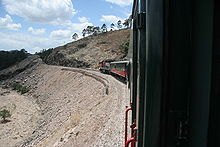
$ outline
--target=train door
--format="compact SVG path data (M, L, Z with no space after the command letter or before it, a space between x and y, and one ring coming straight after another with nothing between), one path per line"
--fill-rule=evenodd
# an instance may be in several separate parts
M213 19L213 0L189 0L181 1L167 0L164 4L165 8L164 21L165 34L164 39L164 57L163 91L161 107L161 119L160 146L167 147L206 147L208 142L207 135L208 137L209 117L209 107L211 84L212 51L213 47L212 45Z
M161 130L161 146L168 147L188 147L189 145L187 132L189 120L189 106L191 82L191 75L192 53L193 49L192 48L192 0L177 1L169 0L164 2L165 10L165 16L164 21L166 25L164 25L166 38L164 36L164 42L166 45L164 48L164 73L167 77L163 77L164 85L164 89L162 97L162 101Z
M138 147L159 147L160 145L161 129L160 124L161 126L161 113L162 109L161 106L162 102L163 86L163 63L164 35L164 30L165 32L164 23L164 10L165 12L164 6L165 0L141 0L140 3L140 20L141 28L139 28L140 33L140 37L139 56L140 56L139 61L140 65L139 68L143 68L144 72L140 71L139 87L142 87L143 92L139 92L139 104L140 106L138 110L139 112L138 117L139 119L137 124L138 126L138 141L137 143ZM141 56L145 56L145 58L141 58ZM141 126L144 129L140 129Z
M219 130L219 117L218 107L220 103L217 97L219 96L219 74L218 65L219 60L218 56L219 50L218 30L217 26L219 26L217 16L219 19L217 1L215 1L214 22L214 42L212 42L213 28L213 0L187 0L183 1L167 0L138 0L137 19L137 43L136 47L137 51L137 93L135 97L137 100L136 116L137 120L137 147L199 147L214 146L219 135L215 135L215 129ZM214 43L214 50L212 50L212 43Z
M192 53L191 51L192 57L191 71L190 98L189 117L188 126L188 141L190 147L207 147L207 142L209 118L210 100L211 85L212 61L213 39L213 0L194 0L192 3L192 12L193 16L192 27Z

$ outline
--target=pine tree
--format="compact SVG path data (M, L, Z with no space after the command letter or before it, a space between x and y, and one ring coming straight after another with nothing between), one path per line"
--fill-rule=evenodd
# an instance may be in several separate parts
M107 32L107 28L106 24L103 24L101 28L102 32Z
M93 34L96 35L100 33L100 27L93 27Z
M94 32L93 31L94 26L87 26L86 31L87 34L90 35Z
M120 30L122 27L122 23L120 19L117 23L118 26L117 26Z
M110 26L111 28L112 31L114 29L115 25L113 22Z
M76 34L75 32L72 36L73 41L74 40L77 40L78 36L77 32Z
M83 37L87 36L86 35L86 29L83 29L82 34Z
M122 24L127 28L129 28L129 19L126 19L124 23Z

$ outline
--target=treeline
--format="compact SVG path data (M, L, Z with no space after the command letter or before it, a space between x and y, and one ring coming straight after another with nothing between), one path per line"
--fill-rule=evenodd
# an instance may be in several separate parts
M96 35L98 34L107 32L108 28L108 26L105 24L104 23L101 27L99 26L88 26L84 29L82 31L82 35L83 37L91 35ZM121 20L117 20L119 21L115 24L113 23L110 24L109 29L110 27L110 31L112 31L116 29L129 28L131 27L131 18L126 19L123 23ZM73 41L74 40L77 40L79 37L80 36L76 33L75 32L72 36Z
M13 65L14 64L15 64L26 58L27 58L28 54L29 55L25 49L21 49L19 52L19 50L5 51L0 51L0 70L1 70Z
M42 60L46 63L47 57L52 53L53 49L54 48L48 48L50 49L45 49L41 50L38 54L37 52L36 55L39 55Z
M130 18L124 20L123 22L120 20L117 21L117 23L111 23L109 27L105 24L102 24L102 26L88 26L84 29L82 31L82 36L85 37L91 35L97 35L101 33L105 33L109 30L108 29L111 31L118 29L118 30L126 28L130 28L131 26L131 17L128 17ZM51 49L44 49L39 52L40 53L34 53L38 55L39 55L42 60L46 63L47 61L48 56L52 53L53 49L54 48L49 48ZM129 41L128 39L127 41L120 45L119 47L123 52L123 53L127 54L128 51ZM77 40L79 37L80 36L76 33L75 32L72 36L73 41L74 40ZM81 44L77 47L81 48L83 47L84 44Z

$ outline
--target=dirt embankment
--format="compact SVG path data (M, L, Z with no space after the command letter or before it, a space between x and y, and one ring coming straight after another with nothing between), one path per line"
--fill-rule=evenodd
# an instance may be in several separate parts
M130 30L128 29L121 29L123 30L112 31L106 32L108 33L103 33L96 35L91 35L87 37L81 39L53 49L49 56L44 59L45 63L49 64L50 65L59 65L69 67L76 67L97 68L99 61L109 59L113 59L120 60L125 58L127 54L127 50L125 46L126 46L129 41L130 35Z
M6 147L15 147L13 146L28 147L34 146L39 147L70 147L107 146L122 146L123 140L124 108L128 101L126 87L127 86L108 75L104 75L98 72L76 69L45 65L46 64L38 64L25 70L11 79L2 82L0 90L0 109L5 108L10 110L12 114L11 121L4 124L0 124L0 138L1 146ZM22 95L8 88L4 89L9 83L13 83L14 81L18 82L26 86L31 90L27 93ZM108 88L108 93L106 93L106 88Z

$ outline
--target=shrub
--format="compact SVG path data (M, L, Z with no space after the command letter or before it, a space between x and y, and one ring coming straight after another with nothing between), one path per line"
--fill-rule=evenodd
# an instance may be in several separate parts
M30 89L25 86L20 85L22 84L16 83L14 83L10 86L14 89L12 90L16 90L16 91L21 93L22 94L27 93L29 90Z
M29 92L29 88L28 88L24 86L25 87L22 87L20 91L22 95L23 94Z
M119 46L119 47L122 51L122 53L127 54L128 53L129 45L129 40L126 41Z
M45 63L47 59L50 54L52 53L53 49L54 48L50 48L46 50L46 49L41 50L39 53L35 53L40 56L41 60L42 59Z
M87 44L85 43L80 43L82 44L78 44L77 47L79 48L83 48L87 46Z
M4 109L0 111L0 117L4 118L3 119L3 122L5 122L7 117L10 117L11 115L9 110Z
M36 99L40 96L36 95L31 96L35 99Z
M108 44L108 42L104 41L100 41L102 42L98 42L97 44Z
M19 62L26 58L27 58L28 54L29 55L25 49L21 49L20 51L16 50L8 51L0 51L0 70L2 70Z

